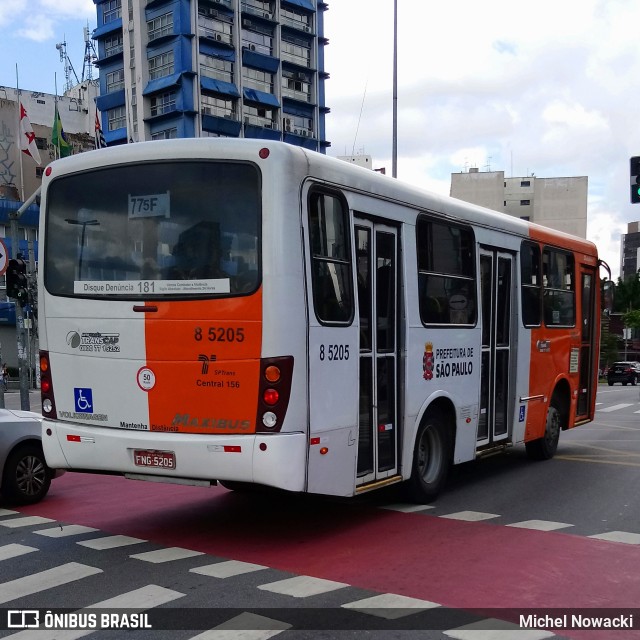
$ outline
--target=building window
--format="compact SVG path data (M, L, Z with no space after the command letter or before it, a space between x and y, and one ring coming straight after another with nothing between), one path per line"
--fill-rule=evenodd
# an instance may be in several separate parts
M311 47L310 43L302 39L288 40L282 39L281 45L282 51L281 56L282 60L289 61L300 66L309 67L311 66Z
M227 17L219 14L215 18L209 17L201 12L203 8L199 8L198 23L198 35L219 42L229 44L233 44L233 28L231 22L227 21Z
M311 102L311 92L312 82L311 75L305 72L291 71L283 68L282 75L282 93L283 97L287 97L306 102Z
M110 110L107 112L108 126L108 130L111 131L122 128L126 127L126 109L123 105Z
M48 142L47 138L41 137L36 137L35 139L37 148L41 150L47 150L48 148Z
M233 62L202 54L200 56L200 72L203 76L221 80L225 82L233 83Z
M121 17L121 0L110 0L107 2L103 3L103 25L108 23L116 20Z
M245 125L252 125L266 128L275 129L277 128L274 123L274 110L269 107L248 105L245 104L243 113Z
M280 19L282 23L288 26L308 32L311 32L312 20L312 16L305 13L299 13L294 10L286 8L282 5L280 12Z
M528 180L523 180L520 182L520 186L523 187L530 187L531 185L530 181Z
M267 72L247 67L243 67L242 71L243 75L243 83L245 87L252 88L266 93L273 94L274 87L272 74Z
M526 199L524 200L520 200L520 205L523 206L528 206L531 204L530 200Z
M232 99L218 95L212 95L202 94L201 99L202 108L201 110L203 114L221 117L235 120L234 102Z
M174 127L156 132L151 134L151 139L154 140L172 139L177 138L177 128Z
M113 35L105 39L104 43L105 51L105 58L119 53L123 51L123 38L121 33L116 35Z
M283 118L283 129L285 132L308 137L313 137L313 119L301 116L297 116L290 114L286 114Z
M251 29L242 28L241 45L251 51L256 51L268 55L272 55L273 45L272 29L268 27L252 23ZM243 18L243 26L251 22Z
M152 96L150 100L150 108L151 116L156 116L171 112L176 110L176 92L174 91Z
M149 78L152 80L170 75L174 73L174 52L172 50L155 56L148 59L149 73Z
M244 11L267 18L272 18L272 12L271 3L267 0L243 0L241 4L241 10Z
M169 35L173 33L173 13L169 12L147 22L149 42L165 35Z
M106 73L106 93L117 91L124 88L124 69L119 69L112 72Z
M418 220L417 233L419 304L421 320L425 324L444 324L471 325L476 322L475 244L473 230L447 222L440 222L424 217Z

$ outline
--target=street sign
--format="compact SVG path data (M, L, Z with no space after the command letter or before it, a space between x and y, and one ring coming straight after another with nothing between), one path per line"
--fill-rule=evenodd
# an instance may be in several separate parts
M0 276L4 275L7 269L9 257L8 254L9 253L6 245L3 239L0 238Z

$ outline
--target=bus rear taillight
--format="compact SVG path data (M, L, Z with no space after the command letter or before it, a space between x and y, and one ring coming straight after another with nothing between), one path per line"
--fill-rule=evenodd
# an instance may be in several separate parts
M258 405L256 424L256 433L279 432L283 424L290 396L294 361L292 356L261 359Z
M43 416L46 418L57 419L57 413L55 405L50 363L49 359L49 355L47 351L40 351L41 392L42 408Z

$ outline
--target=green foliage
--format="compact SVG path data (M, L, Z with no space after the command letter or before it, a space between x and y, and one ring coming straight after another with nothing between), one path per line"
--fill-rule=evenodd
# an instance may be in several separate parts
M615 288L614 307L614 311L621 312L625 312L634 309L640 309L640 279L636 276L632 276L624 280L619 277Z
M627 312L623 315L623 319L625 327L636 329L640 329L640 310L635 309Z

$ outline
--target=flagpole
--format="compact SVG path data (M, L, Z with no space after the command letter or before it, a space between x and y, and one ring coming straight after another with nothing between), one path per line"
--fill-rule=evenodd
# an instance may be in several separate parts
M19 158L20 180L20 187L21 201L24 202L25 198L24 179L22 151L21 150L20 128L21 112L21 107L18 72L18 66L16 62L16 86L17 108L17 133L16 140L20 141L17 147Z

